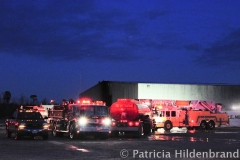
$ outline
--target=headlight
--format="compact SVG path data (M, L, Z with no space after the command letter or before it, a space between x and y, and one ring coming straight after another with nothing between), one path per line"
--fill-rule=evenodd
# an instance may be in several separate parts
M19 129L24 129L26 127L26 123L20 123L19 125Z
M87 119L85 117L81 117L78 121L79 125L86 125L87 123Z
M48 123L43 123L43 129L48 129Z
M104 118L106 119L102 119L104 120L102 121L104 125L111 125L111 119L109 118Z

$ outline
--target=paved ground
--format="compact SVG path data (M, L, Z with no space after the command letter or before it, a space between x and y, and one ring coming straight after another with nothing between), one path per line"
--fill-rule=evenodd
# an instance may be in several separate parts
M88 159L102 159L104 160L109 159L113 160L117 159L121 160L122 158L129 159L163 159L170 160L174 159L178 160L182 160L186 159L191 160L195 160L199 159L203 160L236 159L240 159L239 149L240 143L240 136L239 138L240 128L235 127L234 129L224 127L226 128L216 128L215 130L207 131L201 130L184 132L186 131L183 129L177 129L178 132L170 133L172 132L161 133L157 132L154 134L140 138L137 138L129 136L110 137L106 140L102 140L91 137L83 139L70 140L67 134L62 137L54 137L49 133L49 140L43 140L42 137L37 137L33 139L30 137L26 137L20 140L15 140L13 134L11 138L5 138L5 129L0 129L0 145L5 147L0 147L1 155L1 160L40 160L44 159L49 160L55 159L62 160L66 160L73 159L71 160ZM224 156L221 158L218 156Z

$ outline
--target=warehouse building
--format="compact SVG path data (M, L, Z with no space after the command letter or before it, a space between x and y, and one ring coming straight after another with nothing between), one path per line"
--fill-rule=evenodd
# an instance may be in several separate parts
M211 84L174 84L152 83L140 83L128 82L106 81L102 81L94 86L88 89L79 95L81 99L81 97L90 97L94 100L100 100L105 101L108 106L115 102L119 98L146 99L152 99L173 100L211 100L217 103L222 103L223 107L223 110L240 110L240 85L233 85Z

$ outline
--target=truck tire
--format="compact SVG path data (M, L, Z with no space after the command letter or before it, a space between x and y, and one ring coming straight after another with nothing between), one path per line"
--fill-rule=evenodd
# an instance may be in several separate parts
M59 136L59 133L57 131L56 125L53 125L52 134L52 136L57 137Z
M15 134L15 140L20 140L21 138L21 137L16 129Z
M137 138L141 138L143 133L143 127L142 122L139 126L139 130L137 132Z
M171 120L170 122L169 120L165 122L164 125L164 130L169 131L171 130L173 126Z
M77 137L76 129L75 128L75 124L74 123L70 125L69 130L69 138L72 139L76 139Z
M144 135L149 135L151 132L151 124L150 123L146 123L146 125L145 123L143 129Z
M12 133L7 129L6 132L6 137L9 138L10 138Z
M207 122L203 120L204 121L201 121L200 125L200 129L204 130L207 129Z
M209 130L210 129L214 129L215 127L215 122L212 120L211 119L208 123Z
M64 133L62 132L58 132L57 129L56 125L53 125L52 132L52 136L57 137L62 137Z

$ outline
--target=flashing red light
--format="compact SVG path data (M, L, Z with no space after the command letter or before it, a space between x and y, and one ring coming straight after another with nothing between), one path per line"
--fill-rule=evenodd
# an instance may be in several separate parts
M83 100L82 103L85 104L90 104L90 100Z
M116 126L116 122L112 122L112 126Z
M76 102L79 104L83 104L87 105L85 104L90 105L90 104L93 105L106 105L106 103L102 101L93 101L89 99L81 99Z
M129 127L130 126L133 126L133 122L128 122Z
M135 126L139 126L139 122L135 122Z

